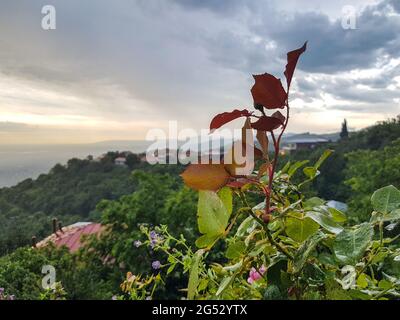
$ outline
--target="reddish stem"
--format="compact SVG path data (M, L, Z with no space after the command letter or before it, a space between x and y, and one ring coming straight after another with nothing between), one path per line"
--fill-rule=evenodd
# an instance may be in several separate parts
M274 147L274 158L272 164L272 168L269 172L269 177L268 186L269 192L266 196L266 204L265 213L266 215L270 214L270 205L272 192L272 188L273 180L279 155L280 147L280 142L283 134L287 126L289 118L289 104L287 101L286 108L287 112L286 117L286 119L281 131L278 137L278 139L276 139L274 134L272 130L271 132L271 136L273 141Z

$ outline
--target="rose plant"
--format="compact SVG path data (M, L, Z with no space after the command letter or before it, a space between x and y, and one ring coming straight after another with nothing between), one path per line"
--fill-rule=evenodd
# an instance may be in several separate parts
M251 163L238 163L234 158L232 162L217 164L190 164L182 175L186 185L199 191L197 218L200 235L196 242L197 249L188 246L183 236L176 238L169 234L167 226L159 226L153 230L148 226L142 226L142 231L147 239L137 245L148 245L151 249L165 253L165 261L152 262L155 274L142 279L139 275L131 282L140 283L123 290L128 298L151 298L155 292L154 287L162 283L162 277L174 272L188 273L188 284L185 295L187 299L381 299L398 298L400 294L400 249L397 236L390 233L400 220L400 191L393 186L382 187L372 195L371 200L374 209L369 220L357 225L349 225L345 213L327 205L326 201L317 197L306 199L301 188L319 176L319 168L333 150L326 150L315 164L310 165L308 161L288 163L281 169L277 170L280 151L280 143L290 118L289 92L295 68L300 57L306 50L306 42L302 47L287 54L287 64L284 74L286 78L286 90L278 78L268 73L254 76L255 83L251 90L255 111L237 110L216 115L211 121L210 130L214 131L229 122L239 118L245 118L242 141L234 143L232 153L244 146L247 151L241 154ZM217 247L225 247L224 258L213 262L213 251ZM302 168L303 181L299 183L292 182L292 177L300 172ZM254 146L252 135L254 129L260 148ZM256 161L249 156L249 145Z

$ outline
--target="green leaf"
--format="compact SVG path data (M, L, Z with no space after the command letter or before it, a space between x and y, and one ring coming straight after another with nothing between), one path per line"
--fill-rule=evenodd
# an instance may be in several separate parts
M370 244L374 233L372 225L368 223L364 223L353 229L346 229L339 233L335 239L333 247L335 255L338 261L344 264L348 264L355 265L362 256Z
M269 245L269 243L263 241L259 241L255 246L253 250L247 254L249 255L247 256L254 257L255 257L265 250Z
M265 290L263 296L264 300L283 300L284 298L278 286L274 285L269 285Z
M323 252L318 255L318 259L322 264L335 266L336 264L336 262L333 255L330 254L325 252Z
M359 288L364 289L368 287L368 275L367 275L364 273L363 273L359 275L357 279L356 283Z
M390 185L377 190L373 194L371 198L371 202L374 210L380 212L384 214L388 213L400 207L400 191L392 185Z
M227 210L228 214L230 215L232 214L233 206L233 197L231 188L227 187L224 187L218 191L218 195Z
M204 250L199 250L195 253L193 262L190 271L188 285L188 299L190 300L194 299L199 281L199 264L201 260L201 258L204 252Z
M312 180L320 174L319 168L326 159L332 154L333 150L328 150L330 149L324 151L324 152L315 164L314 166L306 167L303 170L304 174L311 180Z
M349 291L348 289L348 295L349 293L351 297L356 300L371 300L371 297L367 294L359 290L354 289L350 289Z
M205 279L201 279L198 286L198 290L199 292L205 290L207 288L209 281L208 279L204 278Z
M198 248L209 248L215 243L219 236L220 235L214 236L210 236L206 234L207 235L203 235L196 240L195 243Z
M313 209L315 207L317 207L325 204L325 201L317 197L312 197L304 202L304 208Z
M393 286L393 284L389 281L384 279L380 281L379 280L378 287L384 290L388 290L392 288Z
M296 162L292 165L290 167L288 170L288 174L290 178L291 177L295 174L297 170L309 162L309 160L303 160L305 161L300 161Z
M244 236L247 232L248 229L253 225L255 220L254 219L251 215L244 220L243 221L239 226L236 233L236 236L240 237Z
M331 215L333 220L336 222L341 223L347 221L347 218L345 214L341 211L335 208L329 207L328 209Z
M328 231L337 234L343 231L343 228L338 224L328 215L322 212L318 211L309 211L306 213L306 217L308 217L312 219L322 227Z
M234 272L238 270L242 267L243 263L243 260L242 260L237 263L236 264L223 267L224 270Z
M400 209L396 209L398 210L393 210L393 211L383 216L384 221L392 221L399 220L400 218Z
M389 252L385 251L380 251L382 252L378 252L372 259L371 262L375 264L384 261L384 260L389 254Z
M310 179L313 179L321 173L314 167L305 167L303 170L304 174Z
M290 214L298 218L293 218L289 217L286 221L286 233L289 237L298 242L302 242L306 240L310 236L316 232L319 228L319 225L310 218L306 217L301 217L303 216L299 213L294 212Z
M288 161L281 170L281 173L286 173L289 169L291 165L291 163L292 162Z
M261 202L252 208L253 212L256 212L258 210L264 210L266 206L266 202L264 201L262 202Z
M374 216L371 218L371 222L381 221L385 222L390 221L395 221L400 219L400 209L396 209L391 212L384 214L379 213Z
M267 275L268 285L278 285L276 286L281 287L284 285L282 281L282 273L286 271L288 267L288 261L281 257L278 257L276 261L271 261L272 263L268 266L267 271Z
M227 287L230 283L233 277L234 276L229 276L227 277L226 277L222 280L218 289L216 293L216 296L220 295Z
M325 284L326 288L326 299L329 300L351 300L351 296L349 295L348 291L342 289L336 281L329 279L328 279Z
M333 150L328 149L324 151L324 152L314 166L315 169L318 169L323 163L333 152Z
M246 245L245 245L244 241L236 241L238 242L234 242L229 245L225 255L228 259L234 259L239 258L246 249Z
M307 260L310 255L316 247L319 242L327 237L328 236L320 231L310 237L304 242L303 243L297 251L294 257L294 265L293 270L295 273L300 272Z
M195 242L202 247L215 241L219 237L224 234L226 227L227 227L232 210L232 194L224 188L218 194L212 191L199 191L198 210L198 224L199 230L204 236L200 238Z
M176 266L176 264L174 263L170 265L167 271L167 274L169 274L173 271Z

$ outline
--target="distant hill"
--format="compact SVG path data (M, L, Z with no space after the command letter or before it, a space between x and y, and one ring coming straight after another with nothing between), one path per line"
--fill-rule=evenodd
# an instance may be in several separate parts
M284 135L282 138L282 144L290 143L292 141L303 141L301 140L308 141L312 141L327 140L327 142L335 142L339 140L340 138L340 134L339 132L335 133L323 134L315 134L307 132L306 133L292 134Z
M8 186L12 186L28 178L36 179L40 174L48 172L56 163L66 164L69 159L76 158L84 159L89 155L96 157L111 150L120 151L131 151L137 153L144 152L151 142L145 141L104 141L99 143L83 144L49 145L0 145L0 187Z
M90 214L101 199L106 198L114 199L133 191L133 185L129 183L129 175L130 171L126 168L120 167L105 163L91 162L86 160L70 159L65 166L59 164L53 167L48 174L40 174L37 179L27 179L10 188L0 188L0 255L10 251L22 245L30 243L31 236L36 235L39 239L48 234L51 229L51 219L58 216L65 224L88 219Z
M57 164L46 174L41 174L35 179L27 179L12 187L6 188L0 188L0 256L22 245L29 244L31 236L35 235L39 239L48 235L51 230L51 221L53 217L59 218L64 225L80 221L95 221L99 217L95 207L101 200L106 199L112 200L131 193L135 190L135 183L131 177L132 170L138 169L148 171L173 172L174 175L178 173L179 166L152 166L139 160L134 156L126 162L129 166L114 165L114 161L120 154L116 152L109 152L99 161L84 160L75 158L68 160L65 165Z

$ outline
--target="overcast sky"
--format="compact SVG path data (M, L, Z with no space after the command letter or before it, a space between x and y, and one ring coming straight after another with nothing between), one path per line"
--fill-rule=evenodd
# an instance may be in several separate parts
M339 130L341 122L346 118L351 129L358 129L400 114L400 0L341 0L337 1L297 0L173 0L95 1L67 0L58 1L16 0L3 0L0 4L0 143L68 143L123 139L143 139L150 128L166 128L169 120L177 120L180 128L206 129L214 114L253 105L250 90L253 84L252 73L271 72L282 79L287 51L300 47L305 41L309 41L308 50L302 57L294 78L291 100L292 116L288 132L331 132ZM42 30L42 6L54 5L56 12L56 30ZM343 8L346 4L353 6L356 13L356 30L342 28Z

